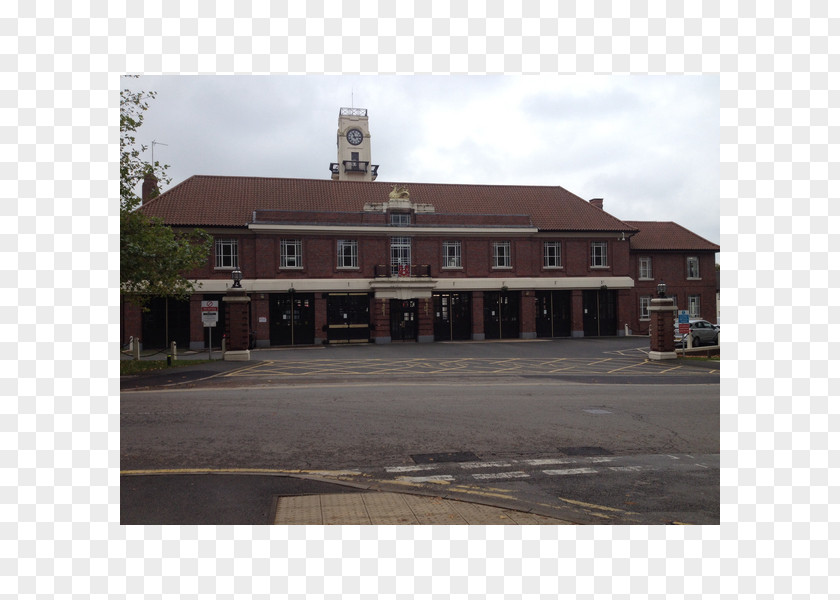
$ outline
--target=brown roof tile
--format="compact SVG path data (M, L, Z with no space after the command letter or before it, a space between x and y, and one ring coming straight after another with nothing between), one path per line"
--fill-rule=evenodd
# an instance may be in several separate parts
M385 182L343 182L328 180L214 176L192 176L144 205L143 209L147 214L162 218L167 224L187 226L245 226L252 221L254 210L315 211L355 212L363 210L365 203L386 202L395 183ZM571 231L634 231L632 227L561 187L406 183L413 203L433 205L437 213L484 215L529 215L534 226L542 230Z
M673 222L637 221L626 221L626 223L639 231L630 240L630 250L671 251L691 250L720 252L720 247L696 234Z

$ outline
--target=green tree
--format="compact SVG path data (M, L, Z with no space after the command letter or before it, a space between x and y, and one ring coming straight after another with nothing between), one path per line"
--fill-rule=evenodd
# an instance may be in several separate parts
M169 165L151 164L141 158L147 146L137 145L135 135L141 125L150 100L155 98L155 92L134 92L124 88L121 92L120 113L120 232L121 290L130 302L144 306L154 297L186 298L197 285L182 275L205 263L211 249L212 237L199 229L178 233L157 218L150 217L140 210L141 200L134 191L147 173L151 173L164 183L170 182L164 172Z

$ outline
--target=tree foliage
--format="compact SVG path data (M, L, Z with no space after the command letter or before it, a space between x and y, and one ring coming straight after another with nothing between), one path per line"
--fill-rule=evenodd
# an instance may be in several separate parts
M207 262L213 239L203 231L176 232L157 218L148 217L140 208L142 200L134 191L147 173L153 173L161 183L169 183L164 171L169 166L143 161L142 154L148 148L144 145L137 145L135 135L142 124L145 112L149 107L149 100L154 99L155 92L134 92L125 88L121 91L120 112L120 230L121 290L129 301L142 305L147 304L152 297L164 297L185 298L195 289L196 284L182 275Z

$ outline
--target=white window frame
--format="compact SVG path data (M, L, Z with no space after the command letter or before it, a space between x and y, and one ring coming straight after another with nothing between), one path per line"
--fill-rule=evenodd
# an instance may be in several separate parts
M699 264L699 258L695 256L687 256L686 269L687 267L686 275L687 279L700 279Z
M689 294L688 297L688 302L689 318L700 318L700 295L696 294Z
M650 303L653 297L649 296L640 296L639 300L640 312L639 320L650 320Z
M511 247L511 241L506 241L502 242L493 242L493 269L507 269L512 268Z
M390 224L393 226L409 226L411 223L411 213L390 213Z
M591 242L590 247L590 268L609 268L608 259L608 246L607 242L600 241L598 242ZM596 250L601 250L601 252L597 252Z
M299 239L284 239L280 241L280 269L303 269L302 252L302 241Z
M238 239L224 239L220 238L215 240L215 269L238 269Z
M547 269L562 268L562 246L560 241L544 241L544 263L543 267Z
M459 241L444 241L442 247L442 269L461 269L462 265L461 242Z
M400 266L411 266L411 237L391 237L391 275L394 276L398 275Z
M337 269L358 269L358 241L356 240L341 239L337 241ZM348 262L351 264L346 264Z
M652 267L652 261L651 257L639 257L639 280L653 280Z

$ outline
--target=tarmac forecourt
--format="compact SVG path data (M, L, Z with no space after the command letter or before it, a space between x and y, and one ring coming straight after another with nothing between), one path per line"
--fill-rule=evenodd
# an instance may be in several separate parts
M270 348L252 351L252 360L244 363L217 360L208 363L122 377L121 387L124 391L162 386L171 387L179 385L217 387L284 384L374 377L385 380L435 377L444 381L449 377L469 378L524 377L536 382L542 378L581 382L627 384L684 383L688 384L719 383L720 364L718 360L685 359L652 361L647 358L647 348L638 346L639 340L603 341L593 348L582 341L564 344L540 343L522 344L541 340L524 340L499 343L400 345L383 348L375 345L337 348L311 347ZM181 358L200 358L203 353L191 352ZM578 347L587 351L577 353Z

